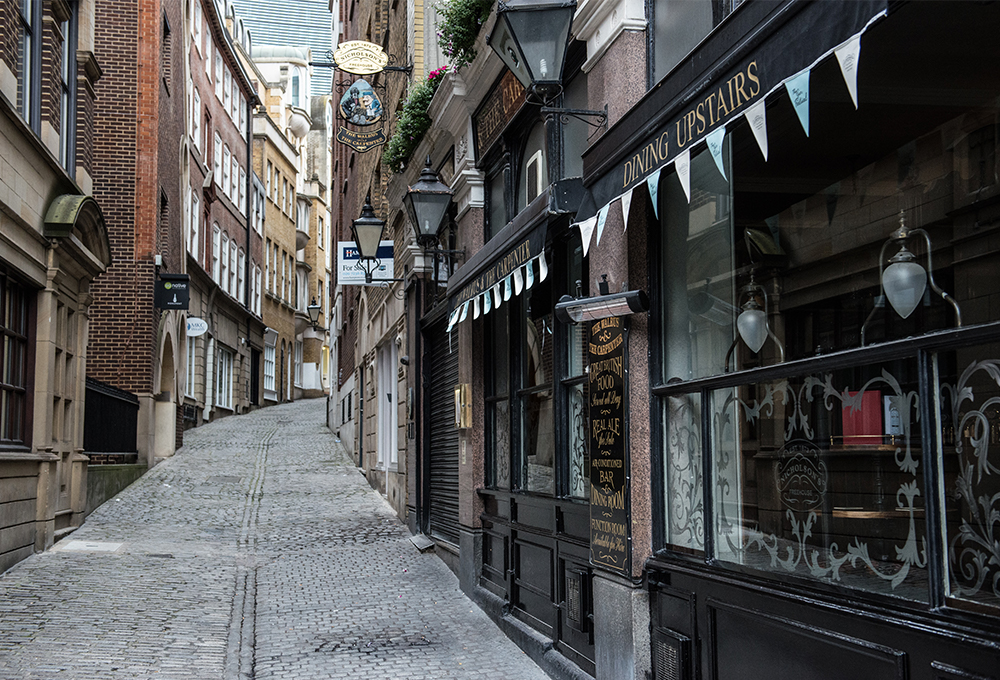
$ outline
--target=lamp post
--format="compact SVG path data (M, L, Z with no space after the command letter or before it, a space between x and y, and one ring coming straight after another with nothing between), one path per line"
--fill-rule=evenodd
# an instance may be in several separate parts
M404 203L409 217L414 226L418 244L428 249L436 243L446 214L452 199L453 193L450 188L439 180L437 173L433 170L430 156L428 155L419 179L414 185L410 187L404 198Z
M385 222L377 217L371 204L370 194L368 194L359 218L352 221L351 231L359 252L360 261L359 266L364 270L366 283L372 283L374 270L378 267L377 252L385 226Z
M313 329L314 330L318 330L318 326L317 326L321 310L321 306L316 301L315 297L312 297L309 307L307 305L307 310Z

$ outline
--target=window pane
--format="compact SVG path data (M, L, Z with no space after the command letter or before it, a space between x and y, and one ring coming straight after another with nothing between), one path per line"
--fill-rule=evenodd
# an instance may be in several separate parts
M713 5L716 0L658 0L649 5L655 9L653 18L655 37L654 60L654 79L658 81L681 61L713 28Z
M677 378L686 380L724 372L728 351L733 342L737 312L735 282L733 273L735 257L731 214L730 185L719 171L711 153L704 151L690 159L690 203L687 199L675 172L660 179L660 217L662 224L662 269L665 279L662 301L665 321L664 382ZM729 157L729 136L723 148L723 158Z
M523 453L523 490L547 494L554 494L554 459L555 445L553 420L553 391L549 389L528 395L523 401L524 411L522 425Z
M940 377L941 423L946 488L945 492L949 582L952 604L960 605L965 603L1000 608L1000 357L1000 345L973 347L937 356L937 366Z
M921 601L928 597L925 521L916 361L912 358L713 392L713 445L715 460L715 528L718 559L762 570L788 574Z
M590 468L589 443L589 384L585 382L570 386L568 395L569 409L569 481L568 494L573 497L582 498L590 498L590 482L589 478ZM588 324L578 324L584 326Z
M702 551L704 547L704 516L702 478L701 398L696 394L669 397L664 402L665 440L666 456L665 474L666 506L666 543L672 547L687 550Z
M486 240L488 241L493 235L499 232L506 224L506 210L504 200L504 173L501 171L493 175L489 181L489 217L487 228Z

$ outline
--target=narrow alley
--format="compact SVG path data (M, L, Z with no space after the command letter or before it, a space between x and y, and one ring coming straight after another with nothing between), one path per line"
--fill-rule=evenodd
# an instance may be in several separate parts
M301 401L225 419L185 433L184 447L91 515L83 526L50 549L21 562L0 577L0 679L77 679L193 678L208 680L387 678L543 678L547 677L459 589L457 579L435 554L417 552L404 525L355 468L324 423L324 399Z

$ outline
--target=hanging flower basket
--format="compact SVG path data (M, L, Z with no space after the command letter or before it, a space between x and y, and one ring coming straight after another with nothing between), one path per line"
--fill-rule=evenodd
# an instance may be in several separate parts
M400 173L403 169L430 126L431 122L428 111L432 98L449 67L445 66L430 73L426 80L411 89L402 109L397 116L395 130L386 146L382 156L382 162L392 173Z

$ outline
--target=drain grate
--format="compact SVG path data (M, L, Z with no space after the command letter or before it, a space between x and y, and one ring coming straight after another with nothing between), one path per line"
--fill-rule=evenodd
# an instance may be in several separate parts
M341 635L324 640L317 646L315 651L331 653L350 652L369 655L381 651L404 650L409 648L430 646L434 642L422 633L409 633L396 629L384 629L380 631Z

